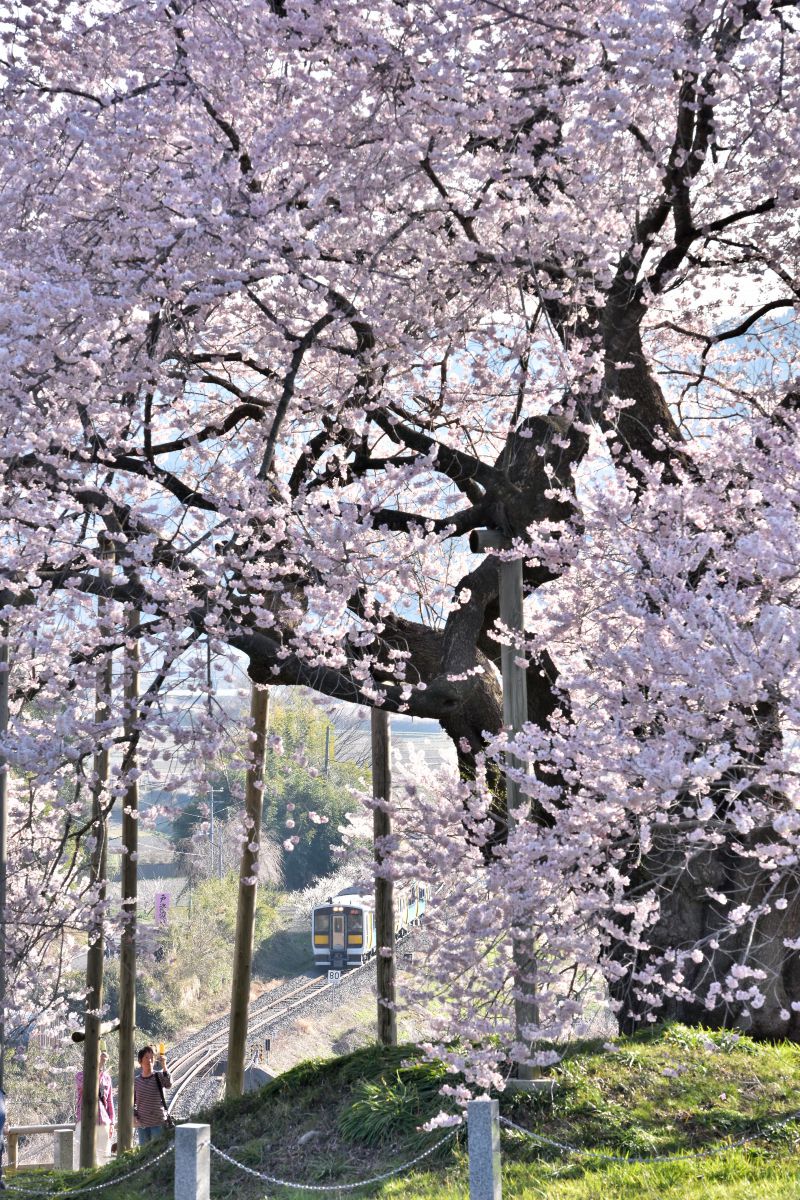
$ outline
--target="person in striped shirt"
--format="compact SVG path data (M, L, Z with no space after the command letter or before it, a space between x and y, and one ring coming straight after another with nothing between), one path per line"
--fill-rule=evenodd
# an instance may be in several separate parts
M158 1070L154 1070L155 1052L152 1046L146 1046L138 1052L140 1071L134 1079L134 1116L140 1146L161 1135L169 1125L169 1121L164 1098L164 1089L171 1087L171 1078L166 1068L166 1061L162 1055L158 1059L160 1066Z

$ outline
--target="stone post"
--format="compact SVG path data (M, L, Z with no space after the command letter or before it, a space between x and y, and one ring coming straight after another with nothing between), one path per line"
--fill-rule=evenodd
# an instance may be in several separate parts
M501 1200L502 1194L500 1149L499 1109L498 1100L485 1098L469 1101L467 1115L468 1129L469 1183L469 1200Z
M61 1129L54 1132L54 1167L58 1170L71 1171L73 1167L74 1145L74 1129Z
M175 1167L174 1200L210 1200L210 1125L188 1123L179 1125L175 1128Z

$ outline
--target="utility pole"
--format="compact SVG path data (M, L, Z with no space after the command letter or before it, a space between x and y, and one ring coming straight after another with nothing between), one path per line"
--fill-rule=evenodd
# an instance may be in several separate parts
M225 826L221 821L219 824L217 841L218 849L217 857L218 867L218 877L221 881L224 876L224 848Z
M131 1148L133 1140L133 1122L136 1008L136 944L138 913L138 825L139 785L135 778L127 784L124 801L122 823L121 894L122 926L120 949L120 967L118 1120L117 1137L119 1153ZM139 755L131 751L138 733L139 679L139 642L135 638L126 650L125 673L125 733L128 745L128 769L134 769ZM138 613L131 611L129 617L131 628L138 624Z
M220 795L225 795L225 788L215 789L212 782L209 786L210 823L210 841L209 878L213 880L215 876L221 880L224 874L223 867L224 841L224 828L221 821L215 817L215 796L218 791Z
M515 939L512 947L515 981L515 1024L517 1042L527 1041L520 1032L525 1026L538 1025L539 1013L536 997L536 961L525 940ZM501 644L501 661L504 725L512 737L520 731L527 720L527 689L526 668L517 664L517 648L513 645ZM518 558L511 561L498 560L500 621L513 633L524 633L524 597L522 559ZM475 530L470 537L470 546L473 552L484 552L489 549L510 549L511 542L502 535L492 530ZM506 801L509 835L514 830L516 811L525 799L518 782L506 775ZM517 1064L517 1079L533 1079L538 1074L533 1067ZM508 753L505 760L508 766L517 767L522 765L514 754Z
M102 743L106 738L104 733L93 760L92 809L91 830L95 840L90 861L90 888L94 894L95 911L89 925L86 976L86 1009L83 1063L83 1086L81 1112L80 1163L81 1168L95 1166L96 1148L96 1130L99 1083L99 1052L103 998L104 950L104 912L106 897L107 859L107 821L103 809L105 787L109 771L109 752ZM107 651L105 663L99 668L96 685L95 720L99 727L109 719L112 683L112 654ZM101 596L98 602L98 621L101 632L106 628L105 615L108 602ZM100 552L102 558L109 559L112 552L107 539L101 535ZM109 570L105 566L101 572L101 581L108 582Z
M243 1091L256 906L259 845L261 834L266 743L269 711L269 692L267 687L252 683L251 688L251 756L246 775L245 805L246 835L241 858L234 955L225 1098L240 1096Z
M215 872L214 843L214 788L212 783L209 788L210 798L210 849L209 872L209 877L213 879Z
M377 1030L379 1043L388 1046L397 1045L395 936L392 880L375 875L375 898L377 1001ZM373 799L387 802L391 801L391 735L389 715L384 708L371 708L372 789ZM374 858L379 868L385 856L381 848L381 840L391 835L391 816L380 803L373 810ZM389 953L381 953L384 947Z

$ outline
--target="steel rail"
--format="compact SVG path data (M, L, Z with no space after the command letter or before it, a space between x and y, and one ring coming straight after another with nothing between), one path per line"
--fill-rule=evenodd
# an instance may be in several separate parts
M173 1082L167 1108L170 1114L190 1083L209 1072L227 1048L227 1027L216 1031L208 1042L187 1052L176 1060L170 1072ZM311 1000L331 989L334 985L321 978L311 978L266 1004L262 1004L254 1011L248 1024L248 1038L262 1032L276 1020L302 1007Z
M178 1056L170 1067L170 1074L173 1081L167 1105L170 1114L189 1084L208 1073L227 1049L228 1041L227 1016L212 1024L226 1023L223 1027L210 1034L207 1042ZM328 981L324 976L306 978L297 986L270 1001L268 992L255 1002L248 1023L248 1038L265 1030L276 1020L283 1017L337 987L337 983ZM348 970L345 977L349 980L375 963L374 956ZM408 930L396 938L398 944L405 940L414 931Z

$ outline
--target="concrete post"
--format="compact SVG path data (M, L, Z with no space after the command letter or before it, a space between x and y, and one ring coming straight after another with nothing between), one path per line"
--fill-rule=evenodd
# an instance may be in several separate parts
M175 1155L174 1200L210 1200L210 1125L188 1123L178 1125L175 1130Z
M468 1126L468 1150L469 1160L470 1200L501 1200L502 1194L500 1149L499 1109L498 1100L482 1098L469 1101L467 1114Z
M74 1151L74 1130L70 1129L58 1130L54 1133L54 1167L58 1170L71 1171L73 1167Z
M531 1047L530 1039L524 1035L525 1028L539 1024L539 1012L536 996L537 963L528 939L519 936L513 939L512 951L514 966L514 997L516 1041ZM503 696L503 722L512 737L521 730L528 718L527 683L527 669L517 663L518 652L516 646L501 644L501 669ZM498 580L500 619L509 630L524 634L524 588L522 560L498 561ZM470 536L470 548L476 552L510 547L509 540L492 530L474 530ZM507 775L505 785L509 835L513 831L518 807L525 807L525 797L518 782ZM536 1068L518 1062L515 1072L518 1081L531 1081L540 1074ZM506 754L506 763L513 768L525 767L513 754Z

